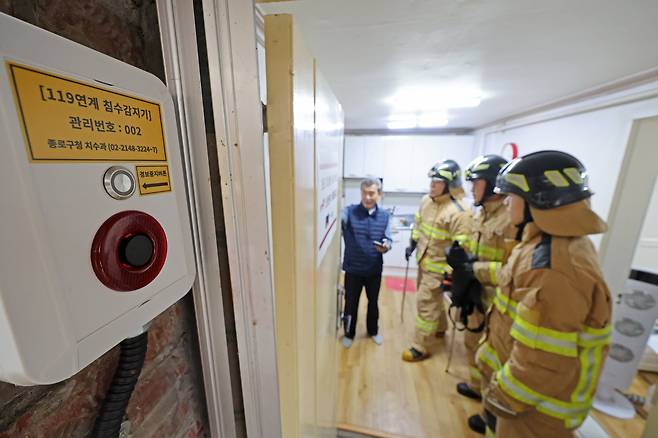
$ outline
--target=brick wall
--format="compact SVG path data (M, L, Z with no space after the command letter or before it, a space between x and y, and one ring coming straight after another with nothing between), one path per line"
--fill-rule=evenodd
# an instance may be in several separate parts
M189 294L155 319L149 331L149 345L146 362L128 409L134 437L190 437L205 436L208 431L192 298ZM151 72L160 78L164 77L155 4L153 0L0 0L0 12L6 13ZM85 437L89 434L117 362L119 351L115 348L70 379L54 385L31 387L18 387L0 382L0 438L19 437Z

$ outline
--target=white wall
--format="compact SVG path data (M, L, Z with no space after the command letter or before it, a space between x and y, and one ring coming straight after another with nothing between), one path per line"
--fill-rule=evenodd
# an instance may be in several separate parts
M658 115L658 98L654 97L649 99L617 105L614 102L625 97L632 98L654 90L658 93L658 81L621 93L596 99L536 116L526 121L520 120L507 122L505 127L480 130L475 133L476 149L483 153L500 153L502 145L511 141L518 145L520 155L544 149L556 149L571 153L580 159L588 169L591 186L595 193L592 202L594 210L605 219L608 217L631 127L634 119ZM658 162L658 144L653 155L647 158ZM562 116L572 111L588 111L570 116ZM596 104L605 107L606 103L613 106L592 110ZM598 246L600 236L593 239ZM549 119L542 122L542 118Z

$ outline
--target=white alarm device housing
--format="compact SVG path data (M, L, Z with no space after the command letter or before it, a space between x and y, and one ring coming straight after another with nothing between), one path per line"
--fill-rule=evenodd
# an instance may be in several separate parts
M138 334L142 327L189 291L196 276L182 160L173 100L162 82L153 75L88 48L0 13L0 162L0 311L0 380L20 385L50 384L68 378L126 338Z

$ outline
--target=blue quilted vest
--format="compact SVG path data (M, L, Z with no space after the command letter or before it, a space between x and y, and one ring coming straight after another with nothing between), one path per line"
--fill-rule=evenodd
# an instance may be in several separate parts
M365 276L382 273L383 259L382 254L376 251L373 241L382 241L385 237L385 233L389 219L389 213L377 207L371 216L362 204L354 204L347 207L347 219L343 224L343 236L345 243L345 249L343 263L343 270L348 273Z

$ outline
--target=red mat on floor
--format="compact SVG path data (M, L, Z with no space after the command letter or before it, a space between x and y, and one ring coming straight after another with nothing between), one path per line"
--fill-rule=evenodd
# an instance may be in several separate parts
M404 277L385 277L385 284L388 289L395 292L402 292L404 288ZM409 292L416 292L415 283L415 279L408 278L407 282L407 286L406 291Z

